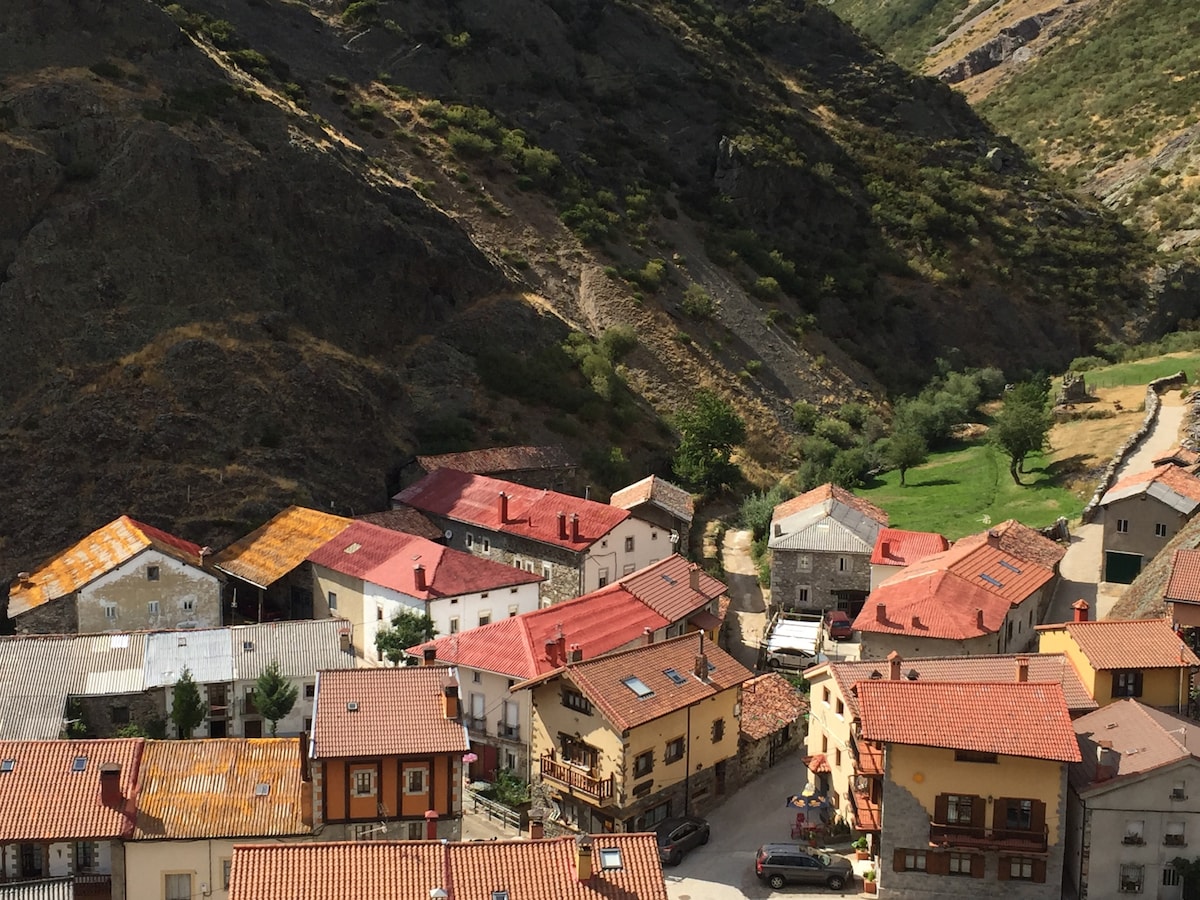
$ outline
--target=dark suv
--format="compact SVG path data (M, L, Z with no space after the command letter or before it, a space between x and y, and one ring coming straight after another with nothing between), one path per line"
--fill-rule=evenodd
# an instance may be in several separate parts
M783 888L787 883L808 884L823 884L833 890L840 890L853 881L853 868L847 860L818 851L811 851L796 844L774 843L761 846L755 855L755 871L758 878L768 883L774 889Z

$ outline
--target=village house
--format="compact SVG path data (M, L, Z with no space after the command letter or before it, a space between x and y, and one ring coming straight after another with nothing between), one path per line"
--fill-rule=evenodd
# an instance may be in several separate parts
M880 531L888 525L887 514L867 501L836 485L826 484L776 506L773 512L768 543L771 553L771 605L784 610L819 611L834 609L847 611L853 619L871 589L870 559Z
M441 454L416 456L401 469L401 484L406 487L438 469L448 469L510 481L530 488L568 493L578 493L578 466L576 460L563 445L542 446L510 446Z
M538 677L565 665L571 654L584 659L701 630L713 641L720 623L717 611L726 586L681 557L676 554L582 597L454 634L443 634L432 641L410 649L413 655L457 666L463 687L463 712L476 760L470 764L471 780L494 780L498 769L506 769L532 781L530 746L532 711L530 691L509 692L514 683Z
M307 556L351 524L352 520L303 507L293 506L282 511L262 526L230 545L212 558L212 567L227 577L223 601L227 613L225 621L232 622L310 619L314 617L312 575Z
M653 474L633 484L619 490L610 496L610 505L629 511L634 517L649 522L670 533L670 540L675 550L686 555L689 546L691 525L694 514L693 496L687 491Z
M948 550L950 545L945 537L936 533L907 531L900 529L884 528L879 531L870 559L870 590L875 590L881 583L897 573L901 569L927 557Z
M754 675L700 632L591 659L571 659L553 671L513 686L532 692L533 716L532 754L538 761L539 793L553 806L557 825L582 832L646 832L671 815L702 814L727 792L731 760L738 754L742 685Z
M1062 890L1068 766L1081 758L1060 684L1011 681L1002 683L934 682L886 679L857 682L861 739L880 748L878 774L868 779L878 784L880 815L877 882L880 896L911 898L959 896L1004 898L1008 900L1059 900Z
M894 652L886 661L872 660L826 663L808 670L811 706L809 714L805 764L811 773L809 783L830 801L835 815L850 824L857 832L878 833L882 767L881 748L863 738L860 731L861 713L856 684L884 680L914 682L959 683L992 683L1023 682L1060 684L1070 715L1082 715L1098 707L1063 653L905 658Z
M1180 445L1176 445L1151 461L1151 465L1156 468L1163 465L1175 465L1192 474L1196 474L1200 466L1200 451L1184 447Z
M333 840L436 839L457 840L461 837L463 758L470 748L459 706L459 688L454 669L426 666L324 671L317 673L310 755L314 788L314 825L325 838Z
M961 543L905 568L875 588L852 625L861 635L861 657L882 659L895 650L905 657L989 654L1024 651L1034 645L1038 611L1048 602L1046 588L1054 579L1053 570L1002 551L996 538L979 542Z
M1102 497L1099 505L1103 512L1104 582L1131 583L1149 560L1153 558L1195 513L1200 504L1200 478L1173 464L1166 464L1150 470L1131 475L1115 483Z
M228 898L234 844L258 841L270 843L312 839L312 786L306 779L305 738L252 740L146 741L137 769L136 823L124 846L127 895L131 898L162 898L166 900L190 900L197 897Z
M110 900L138 900L137 895L126 894L125 883L127 866L121 842L134 832L136 773L144 743L140 738L108 741L0 741L0 854L0 882L22 882L64 876L72 878L75 896Z
M540 599L547 605L575 597L604 586L673 552L669 531L609 505L556 492L532 489L512 482L440 468L393 497L393 505L408 505L422 512L443 528L447 546L543 576Z
M1188 548L1175 550L1171 560L1171 567L1164 595L1168 617L1176 628L1193 628L1200 627L1200 550Z
M767 673L750 679L743 684L739 728L739 749L730 779L732 790L747 783L763 771L785 760L793 753L805 747L807 713L809 709L808 701L788 680L778 673Z
M123 515L54 556L33 571L19 573L10 588L8 615L18 633L88 633L145 629L218 626L222 624L219 581L204 563L209 550Z
M378 630L390 627L393 617L400 612L431 616L436 634L450 634L538 608L540 575L443 546L429 540L356 521L309 555L314 581L314 611L317 617L334 615L349 620L357 655L371 662L386 661L375 646Z
M975 534L966 536L955 542L955 546L968 546L985 542L991 543L1003 552L1018 559L1045 567L1053 572L1053 577L1043 588L1039 607L1035 619L1040 622L1044 619L1060 581L1060 564L1066 553L1066 546L1048 537L1039 530L1010 519Z
M234 848L231 900L278 900L281 885L305 885L305 900L378 900L381 885L386 885L386 896L400 900L443 898L464 900L668 900L656 839L650 834L597 834L584 836L497 842L387 841L277 845L240 845Z
M1075 621L1038 627L1040 652L1063 653L1071 663L1084 686L1101 707L1120 698L1134 698L1149 706L1183 711L1187 709L1192 673L1200 660L1172 628L1167 619L1115 620L1088 621L1088 604L1081 600L1074 603Z
M1083 759L1071 767L1066 842L1066 885L1073 896L1105 897L1121 893L1152 894L1162 900L1178 900L1182 895L1182 878L1172 861L1195 856L1186 849L1200 834L1200 724L1127 699L1114 702L1073 722Z

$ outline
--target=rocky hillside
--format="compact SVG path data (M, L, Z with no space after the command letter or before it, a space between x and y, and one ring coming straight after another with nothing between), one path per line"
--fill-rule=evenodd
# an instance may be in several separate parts
M1010 372L1060 365L1127 328L1153 332L1141 276L1151 259L1144 243L1102 209L1076 201L938 81L915 78L874 51L817 4L526 0L475 2L240 0L47 0L6 13L0 25L0 353L0 477L10 486L0 507L0 575L6 576L123 511L216 547L293 501L351 513L384 505L397 465L410 454L490 443L563 440L580 452L600 486L665 465L673 440L665 420L702 384L730 397L751 424L750 454L763 466L781 466L792 402L882 398L923 381L939 357L958 365L998 364ZM613 326L632 327L637 342L600 339Z

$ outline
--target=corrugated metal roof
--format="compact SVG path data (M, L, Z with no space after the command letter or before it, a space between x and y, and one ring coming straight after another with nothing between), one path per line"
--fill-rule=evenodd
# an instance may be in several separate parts
M137 819L133 839L171 839L273 837L311 833L311 825L305 825L303 814L303 791L312 788L301 779L303 751L301 739L216 739L146 742L138 775Z
M356 664L353 653L340 650L340 632L350 625L343 618L267 623L231 627L229 631L234 679L257 679L272 660L278 660L282 675L289 678L313 677L317 671L354 668ZM248 641L253 649L247 650L245 645Z
M784 529L783 535L775 536L773 524L768 546L772 549L831 552L871 553L879 533L884 526L878 521L854 508L832 501L802 510L777 523Z
M265 588L303 563L309 554L334 537L353 520L315 510L294 506L281 512L264 525L234 543L213 557L211 564L222 571L257 586Z
M173 685L180 677L185 667L189 670L193 681L200 683L227 683L233 680L232 656L228 629L210 629L151 633L147 635L144 668L144 687L148 689Z
M888 525L888 516L884 511L868 501L837 485L827 483L777 505L773 511L772 524L783 521L792 515L815 506L821 506L828 511L834 504L855 509L883 526Z
M1200 479L1176 466L1168 464L1129 476L1119 481L1103 495L1100 505L1105 506L1117 501L1144 494L1188 516L1200 506Z

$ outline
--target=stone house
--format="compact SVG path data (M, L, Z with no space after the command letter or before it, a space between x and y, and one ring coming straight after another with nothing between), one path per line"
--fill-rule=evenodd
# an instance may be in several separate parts
M742 687L742 705L739 723L739 750L730 781L736 786L747 783L760 773L788 759L791 754L804 748L807 732L806 720L809 707L808 702L788 680L777 673L767 673L748 680Z
M774 507L767 547L771 550L771 604L778 609L807 611L846 610L853 619L871 589L870 559L880 531L888 524L887 513L837 485L826 484Z
M1103 513L1104 582L1131 583L1140 571L1167 543L1200 508L1200 478L1173 464L1166 464L1150 470L1131 475L1114 484L1101 498L1099 506Z
M205 563L210 550L123 515L44 562L32 572L20 572L10 587L8 615L18 633L86 633L184 627L210 627L222 625L219 581Z

